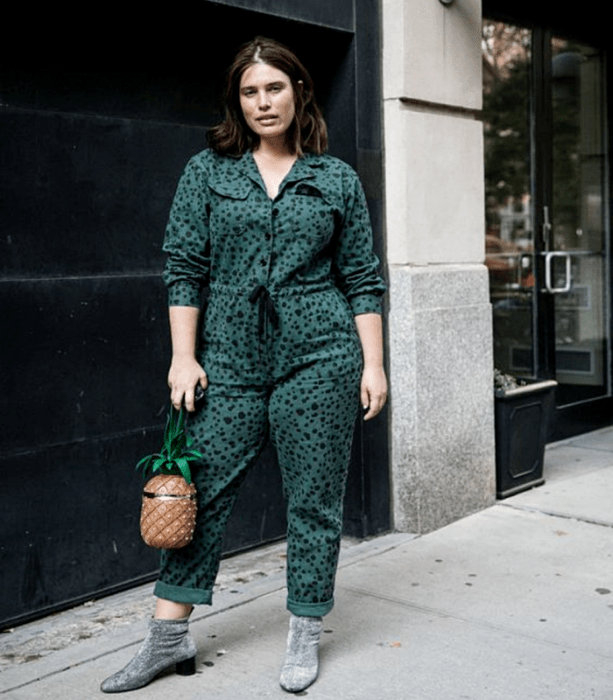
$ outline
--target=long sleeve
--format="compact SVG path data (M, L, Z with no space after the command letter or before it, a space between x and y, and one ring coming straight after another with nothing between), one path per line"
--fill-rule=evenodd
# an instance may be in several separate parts
M344 213L333 261L333 268L338 286L348 300L354 315L369 313L381 313L381 296L386 292L386 285L380 273L380 263L373 251L372 228L363 190L358 178L352 170L345 174L344 197Z
M200 306L203 287L208 283L210 271L210 244L208 220L208 188L206 182L206 173L195 156L187 165L180 179L170 213L163 249L169 255L163 274L163 279L168 288L169 306Z

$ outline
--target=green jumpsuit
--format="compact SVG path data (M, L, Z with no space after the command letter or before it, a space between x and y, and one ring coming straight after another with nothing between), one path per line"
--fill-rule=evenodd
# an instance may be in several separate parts
M188 430L205 458L194 472L199 502L197 528L192 543L182 550L163 551L156 596L177 602L210 604L219 564L223 534L241 482L269 439L276 447L287 505L287 608L296 615L321 616L331 610L342 523L342 502L359 399L362 354L353 316L364 313L380 313L380 297L386 291L372 247L372 232L363 192L356 173L342 161L327 155L305 154L296 161L273 200L269 197L251 152L237 159L206 150L190 160L179 182L167 228L164 249L169 255L163 278L169 289L169 305L201 307L204 288L208 291L197 355L210 381L203 400L188 422Z

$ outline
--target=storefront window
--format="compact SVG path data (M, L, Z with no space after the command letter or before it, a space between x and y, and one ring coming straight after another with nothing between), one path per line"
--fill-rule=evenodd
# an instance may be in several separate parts
M532 373L532 289L534 285L534 235L531 202L530 143L530 104L531 34L529 30L500 22L484 21L482 42L483 56L485 164L486 263L489 271L491 300L494 312L495 364L501 371Z

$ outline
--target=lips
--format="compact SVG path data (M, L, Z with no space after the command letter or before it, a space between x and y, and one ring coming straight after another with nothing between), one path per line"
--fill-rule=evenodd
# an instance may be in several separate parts
M266 115L268 116L263 116L256 119L256 121L261 122L265 122L274 121L279 118L275 115Z

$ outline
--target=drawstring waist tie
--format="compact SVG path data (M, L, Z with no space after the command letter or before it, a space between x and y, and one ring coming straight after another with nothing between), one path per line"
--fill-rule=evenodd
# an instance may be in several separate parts
M259 285L254 288L249 296L249 301L253 304L259 304L258 313L258 331L261 342L264 338L267 318L276 330L279 326L279 317L273 301L268 291L264 285Z
M282 286L272 286L272 293L265 285L261 284L251 287L236 286L223 284L215 282L211 283L210 288L211 294L215 296L230 297L245 296L251 304L258 306L258 333L260 342L265 342L268 321L275 330L279 328L280 324L279 314L275 305L274 298L297 295L303 296L313 293L337 290L331 280L318 280L320 281Z

